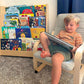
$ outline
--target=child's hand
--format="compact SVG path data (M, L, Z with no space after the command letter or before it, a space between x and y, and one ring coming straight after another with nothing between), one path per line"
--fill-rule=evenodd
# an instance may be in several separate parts
M59 36L55 35L56 38L59 38L57 37Z
M77 48L78 47L73 46L75 47L71 50L71 52L75 52Z

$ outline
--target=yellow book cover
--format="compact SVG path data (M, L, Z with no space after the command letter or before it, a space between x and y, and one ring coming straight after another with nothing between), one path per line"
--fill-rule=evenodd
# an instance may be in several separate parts
M40 33L45 31L45 28L31 28L31 34L32 38L39 38Z

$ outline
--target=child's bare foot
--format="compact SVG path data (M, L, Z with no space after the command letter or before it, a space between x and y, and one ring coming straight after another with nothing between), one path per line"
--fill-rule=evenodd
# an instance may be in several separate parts
M51 52L46 51L42 51L41 54L42 59L43 58L51 56L50 53Z

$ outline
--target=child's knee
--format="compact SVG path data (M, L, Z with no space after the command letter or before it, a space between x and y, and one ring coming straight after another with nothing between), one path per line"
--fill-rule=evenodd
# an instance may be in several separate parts
M47 38L46 34L43 32L40 33L40 39L42 37L43 38Z
M55 53L52 57L52 62L53 62L60 63L58 62L62 63L64 59L64 56L62 54L58 53L56 55Z

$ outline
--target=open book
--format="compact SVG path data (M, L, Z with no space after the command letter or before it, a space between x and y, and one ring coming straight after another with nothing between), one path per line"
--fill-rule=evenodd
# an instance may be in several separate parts
M45 33L48 37L48 38L54 42L55 42L60 45L69 50L72 50L73 48L74 47L70 44L58 38L53 35L50 34L46 32Z

